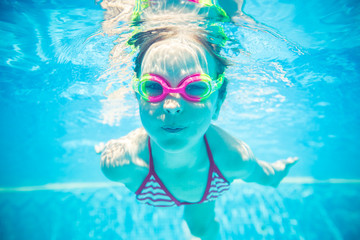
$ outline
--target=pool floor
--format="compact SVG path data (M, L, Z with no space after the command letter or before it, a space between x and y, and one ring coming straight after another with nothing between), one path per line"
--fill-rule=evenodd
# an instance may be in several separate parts
M182 218L183 212L183 207L157 208L137 203L133 194L123 187L110 185L109 187L79 188L73 188L53 190L17 191L0 191L0 240L22 239L30 240L35 239L134 239L178 240L191 239L190 233ZM234 239L323 239L360 239L360 184L300 184L292 183L282 184L276 189L261 186L254 184L243 184L237 183L232 185L231 190L222 196L216 203L216 214L221 226L219 239L229 240Z

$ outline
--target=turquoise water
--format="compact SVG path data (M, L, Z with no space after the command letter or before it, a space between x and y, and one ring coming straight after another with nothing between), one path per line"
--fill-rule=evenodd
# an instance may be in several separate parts
M270 1L246 1L243 10L256 24L240 23L241 27L226 26L227 33L242 43L225 51L237 64L226 72L230 80L227 99L216 123L249 144L257 157L270 162L290 156L298 156L300 160L284 183L277 190L250 184L236 183L230 192L218 201L216 211L221 224L221 239L359 239L360 208L359 203L360 153L358 149L360 109L358 103L360 91L359 77L360 61L360 4L356 1ZM94 144L119 137L140 126L134 99L129 98L113 103L110 108L103 93L110 82L98 79L108 67L108 55L114 44L114 38L98 35L87 39L100 31L104 12L96 1L0 1L0 105L1 111L0 126L1 166L0 175L0 239L186 239L190 237L182 221L182 208L155 209L137 204L133 195L121 186L113 186L102 174L99 167L99 156L94 153Z
M161 240L170 239L178 240L189 239L189 233L182 219L183 207L167 208L155 208L140 204L134 204L134 195L123 187L100 184L93 184L76 186L72 185L47 186L47 190L21 189L24 191L1 192L0 201L2 213L0 235L4 239L157 239ZM243 184L237 183L232 185L232 189L216 202L216 214L221 223L219 239L285 239L358 239L359 233L359 184L335 184L323 183L311 184L287 183L283 184L276 189L267 188L253 184Z

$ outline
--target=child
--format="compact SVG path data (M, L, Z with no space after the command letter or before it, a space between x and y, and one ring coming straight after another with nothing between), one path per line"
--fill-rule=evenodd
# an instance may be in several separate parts
M101 168L106 177L111 180L123 183L129 190L135 193L138 201L154 206L163 207L184 205L184 217L192 234L202 239L217 239L220 224L215 220L215 200L228 189L235 179L276 187L287 174L298 158L290 158L270 164L256 159L248 146L211 122L217 118L226 95L227 80L223 74L229 63L219 55L219 47L207 40L208 32L204 29L195 29L170 26L137 32L128 43L140 49L135 61L135 77L132 82L139 106L139 111L143 128L136 129L120 139L108 141L101 154Z

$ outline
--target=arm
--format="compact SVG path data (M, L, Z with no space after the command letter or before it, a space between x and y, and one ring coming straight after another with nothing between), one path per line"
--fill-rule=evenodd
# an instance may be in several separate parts
M237 139L219 127L211 125L207 133L214 140L212 146L216 146L218 162L216 163L227 179L230 181L237 179L241 179L247 182L254 182L265 185L276 187L287 174L290 168L297 162L298 158L289 158L285 160L280 160L273 163L269 163L256 159L248 145L242 141Z
M142 129L138 129L119 139L111 140L103 146L101 148L102 153L101 154L100 165L103 173L109 180L120 182L126 185L132 183L134 174L138 171L143 169L147 165L142 159L146 158L146 156L142 156L141 150L146 146L146 140L147 136L146 132ZM98 146L98 151L100 150Z
M269 163L259 160L254 160L253 169L249 171L250 175L243 179L244 181L249 182L255 182L264 185L268 185L273 187L277 187L281 181L288 173L291 167L298 161L298 157L290 157L285 160L279 160L273 163Z
M121 138L117 140L111 140L106 143L101 154L100 165L102 171L105 176L110 180L124 183L128 181L130 176L129 173L131 169L130 159L126 151L126 145Z

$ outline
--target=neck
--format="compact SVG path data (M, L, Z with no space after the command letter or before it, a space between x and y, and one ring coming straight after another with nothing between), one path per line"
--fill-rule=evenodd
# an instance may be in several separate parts
M153 141L150 139L152 151L153 160L155 168L161 170L159 169L174 170L183 170L187 169L192 168L201 162L204 158L205 155L207 159L207 155L206 146L203 137L193 145L187 148L182 151L174 153L165 151Z

